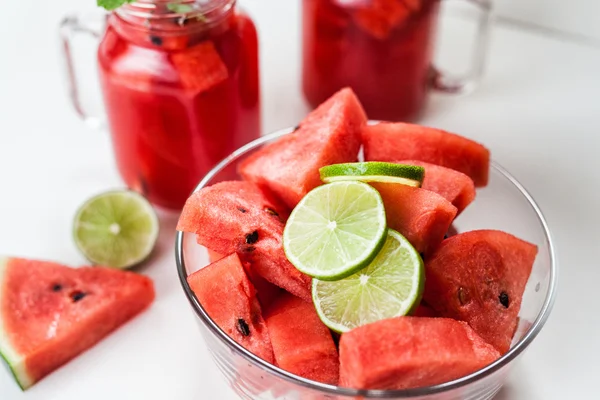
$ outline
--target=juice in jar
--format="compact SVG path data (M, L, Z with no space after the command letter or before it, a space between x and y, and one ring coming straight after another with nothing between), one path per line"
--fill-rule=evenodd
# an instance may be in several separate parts
M180 209L191 192L205 174L217 163L236 149L260 135L260 105L257 32L251 18L235 9L235 0L186 1L173 8L167 1L154 0L122 6L108 17L108 25L98 51L98 59L101 84L116 161L120 174L129 187L142 193L154 204L171 209Z
M341 88L348 86L353 89L361 101L370 119L397 121L417 119L424 107L433 76L431 62L440 0L303 0L303 92L308 102L315 107Z

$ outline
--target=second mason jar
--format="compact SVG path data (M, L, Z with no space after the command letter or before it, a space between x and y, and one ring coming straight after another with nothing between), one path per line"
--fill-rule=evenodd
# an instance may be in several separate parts
M191 192L205 174L218 162L236 149L260 135L260 109L258 43L255 26L248 16L236 9L236 0L197 0L172 2L167 0L142 0L119 7L108 15L97 54L101 87L106 113L106 124L111 135L116 162L122 178L129 187L140 192L156 205L172 209L180 209Z
M425 106L430 89L435 88L446 92L457 93L470 89L482 74L486 48L491 6L489 0L467 0L481 11L474 45L475 49L468 73L460 77L450 77L431 66L432 62L440 4L440 0L302 0L303 44L303 91L308 102L315 107L342 87L349 86L355 91L370 119L397 121L414 121L420 117Z

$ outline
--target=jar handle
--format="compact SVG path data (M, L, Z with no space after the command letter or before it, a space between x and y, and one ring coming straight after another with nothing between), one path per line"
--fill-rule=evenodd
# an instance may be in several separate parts
M474 49L470 65L470 69L465 76L454 76L440 71L434 67L433 87L438 90L443 92L455 94L460 94L472 91L479 82L483 75L487 58L487 54L492 18L492 0L465 0L478 7L480 11L477 23L478 24L475 38Z
M89 126L95 129L99 129L105 125L105 119L102 115L102 111L96 110L92 111L90 106L84 106L80 94L80 86L78 83L78 76L73 55L73 40L81 33L90 38L94 38L94 49L96 49L102 35L106 20L107 13L101 13L87 14L83 16L75 15L69 15L64 17L59 26L59 31L62 47L63 63L63 70L66 77L66 84L71 102L78 116Z

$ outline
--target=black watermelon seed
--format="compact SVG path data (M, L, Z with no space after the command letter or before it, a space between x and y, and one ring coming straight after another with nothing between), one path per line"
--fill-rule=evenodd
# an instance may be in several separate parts
M444 239L448 239L449 235L448 237L448 234L445 234L444 237Z
M458 299L461 305L464 305L470 301L467 291L461 287L458 290Z
M161 46L163 43L163 41L161 37L151 35L150 38L151 43L157 46Z
M242 207L239 207L237 208L240 212L245 213L248 211L246 209Z
M248 325L244 319L238 317L236 327L240 334L246 337L250 335L250 330Z
M505 292L501 292L501 293L499 296L499 300L502 305L506 308L510 307L509 306L509 297L507 293Z
M247 244L253 244L257 242L259 238L258 233L257 231L253 231L252 233L248 234L245 236L245 240Z
M271 215L275 216L279 216L279 214L274 210L268 207L265 207L264 211Z
M77 302L84 298L87 294L83 292L80 291L76 291L72 293L71 294L70 296L73 302Z
M52 291L57 292L61 291L62 289L62 285L57 283L52 286Z

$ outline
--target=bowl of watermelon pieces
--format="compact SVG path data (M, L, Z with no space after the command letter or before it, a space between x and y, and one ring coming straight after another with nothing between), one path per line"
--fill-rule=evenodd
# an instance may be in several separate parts
M487 147L461 135L414 124L370 121L352 90L345 87L307 115L298 127L278 131L247 144L222 161L202 180L187 201L178 221L176 241L176 262L180 281L214 362L239 396L248 399L490 399L500 390L514 362L534 340L550 315L556 291L557 265L549 229L538 206L521 184L491 158Z

